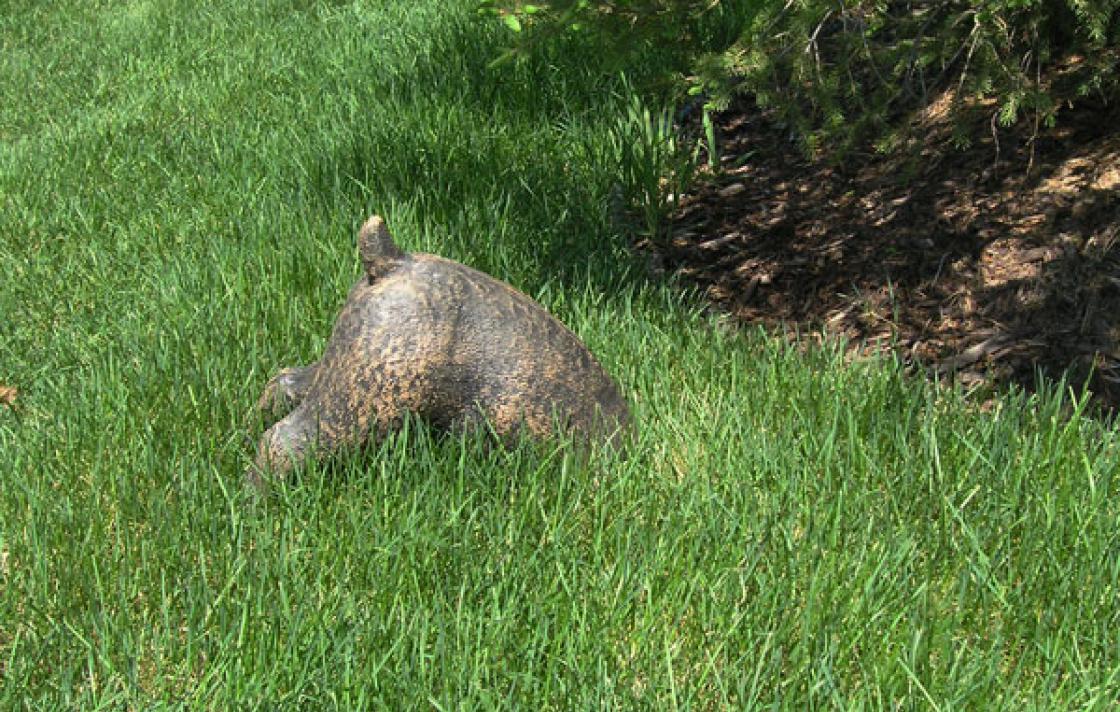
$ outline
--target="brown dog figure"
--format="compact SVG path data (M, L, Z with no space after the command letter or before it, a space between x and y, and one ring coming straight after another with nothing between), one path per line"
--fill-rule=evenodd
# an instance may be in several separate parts
M351 289L321 359L306 367L284 369L268 382L256 406L267 420L279 419L261 436L249 480L260 486L265 472L282 477L311 455L366 443L399 426L407 414L414 414L438 428L452 430L488 425L504 441L514 441L523 433L540 439L555 433L558 426L577 439L616 445L632 428L628 406L619 389L578 337L526 295L479 271L434 255L404 253L394 242L382 218L373 215L362 227L357 240L365 273Z

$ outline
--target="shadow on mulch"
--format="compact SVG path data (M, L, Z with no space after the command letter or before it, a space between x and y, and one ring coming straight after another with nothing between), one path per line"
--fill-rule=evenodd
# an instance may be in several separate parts
M923 118L924 144L908 156L852 155L839 165L808 159L766 112L744 108L718 116L722 168L679 199L666 241L639 243L638 248L650 253L656 270L674 273L701 288L709 299L740 322L845 337L859 350L895 349L908 363L953 376L969 389L1012 383L1031 389L1068 373L1075 388L1086 384L1103 411L1116 413L1120 400L1120 110L1082 110L1062 116L1059 126L1036 137L1032 162L1029 136L1003 129L996 139L985 118L977 122L976 141L968 151L952 148L946 114L936 106Z

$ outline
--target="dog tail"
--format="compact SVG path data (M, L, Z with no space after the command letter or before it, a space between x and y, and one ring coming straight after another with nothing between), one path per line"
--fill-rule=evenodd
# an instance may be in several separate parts
M407 256L396 244L384 220L379 215L372 215L361 228L358 237L359 254L365 270L371 281L374 281L391 271Z

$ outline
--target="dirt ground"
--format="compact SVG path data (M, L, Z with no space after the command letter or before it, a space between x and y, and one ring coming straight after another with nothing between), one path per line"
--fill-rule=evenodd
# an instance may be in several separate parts
M892 349L917 369L947 375L982 394L1011 383L1035 389L1040 374L1053 380L1068 370L1076 386L1088 384L1096 404L1113 413L1120 405L1120 116L1116 107L1065 112L1056 129L1044 130L1031 142L1031 129L991 131L990 110L976 108L972 144L966 151L953 147L944 101L918 118L922 143L904 155L852 154L838 164L808 159L771 116L750 105L717 116L721 171L711 172L677 203L666 239L639 242L656 270L675 274L700 288L715 307L744 324L763 324L804 334L845 336L857 351Z

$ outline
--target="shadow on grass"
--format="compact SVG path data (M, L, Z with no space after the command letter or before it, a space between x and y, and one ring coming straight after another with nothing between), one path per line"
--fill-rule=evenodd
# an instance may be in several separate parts
M402 241L415 248L420 233L429 237L427 249L467 263L532 292L549 283L586 284L588 279L610 291L641 278L623 238L609 221L609 196L618 176L617 136L625 130L623 82L594 61L594 48L568 37L544 54L519 64L490 65L502 50L503 32L490 21L459 11L416 47L412 61L372 72L358 99L366 110L341 130L326 154L318 158L303 189L329 211L355 210L356 204L384 214L402 231L393 211L408 215ZM355 223L365 215L351 215Z

